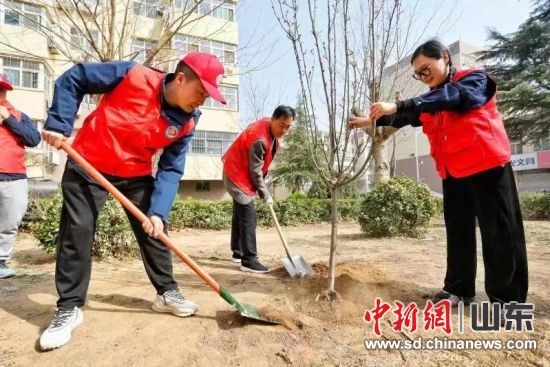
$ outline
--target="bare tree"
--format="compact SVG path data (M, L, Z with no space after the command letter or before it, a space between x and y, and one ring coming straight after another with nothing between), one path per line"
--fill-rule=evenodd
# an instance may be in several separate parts
M356 131L350 132L346 127L350 112L356 115L364 114L358 106L368 106L371 102L391 98L395 91L392 87L396 80L390 81L385 71L388 66L400 60L411 48L409 39L418 2L407 8L401 0L372 0L357 2L346 0L271 0L274 12L293 49L304 105L309 147L319 175L330 189L332 217L328 288L325 294L329 300L338 296L334 288L335 276L335 256L337 244L338 192L341 187L355 180L363 173L373 157L375 165L375 182L389 177L390 170L385 147L388 138L397 130L392 128L369 128L363 136ZM399 74L399 70L394 70L393 79Z
M309 149L319 175L331 192L331 245L329 263L329 283L325 296L329 299L334 299L337 295L334 287L335 273L335 258L337 241L338 211L338 192L341 187L354 180L364 171L370 158L365 159L360 167L356 166L357 161L368 145L356 132L350 132L347 128L347 118L354 102L360 99L361 87L364 80L356 68L352 67L352 46L349 39L351 12L348 0L326 1L322 17L318 11L319 2L315 0L300 1L305 7L305 12L301 12L298 5L298 0L272 0L272 6L283 30L291 42L295 57L301 89L301 98L303 102L305 124L308 132ZM326 26L320 30L321 18Z
M277 90L273 90L269 85L263 82L261 78L259 78L256 72L246 72L245 74L241 74L240 85L241 87L240 92L242 96L247 96L240 99L246 113L244 116L240 115L243 128L252 122L266 115L270 115L277 105L281 104L281 97L283 93L282 86Z
M412 73L408 57L416 46L430 31L431 36L439 34L454 25L458 3L452 1L447 8L448 1L432 2L428 0L420 1L386 0L371 0L361 2L359 13L361 18L352 33L357 46L358 52L353 54L355 63L364 65L365 77L364 91L360 94L362 98L359 102L359 106L368 106L371 102L391 100L397 97L402 99L414 97L426 88L420 83L415 83L411 77ZM390 127L381 127L375 130L366 130L373 139L373 156L375 171L374 183L390 178L393 164L388 161L387 150L389 144L393 150L392 160L395 159L395 139L389 140L397 130Z
M182 51L194 51L196 46L191 41L186 49L172 50L171 39L178 33L186 33L205 16L219 9L226 2L221 2L212 7L204 7L199 10L204 0L163 0L151 1L127 0L29 0L24 3L6 0L5 7L10 17L15 18L25 26L43 35L46 39L51 59L75 63L85 61L138 60L145 64L166 65L180 56ZM7 39L0 42L10 47L16 52L23 53L17 42ZM143 22L152 22L153 26L152 31L142 34ZM139 37L141 44L130 48L132 37ZM220 24L212 33L223 31L224 24ZM34 11L28 11L30 6ZM43 55L33 55L39 57Z

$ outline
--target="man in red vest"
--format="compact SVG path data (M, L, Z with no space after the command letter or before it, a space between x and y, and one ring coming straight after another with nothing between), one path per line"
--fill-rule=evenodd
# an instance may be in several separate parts
M103 94L96 109L86 119L76 136L72 146L130 200L150 218L142 224L129 213L128 218L139 245L146 272L157 293L151 309L158 312L167 312L182 317L189 316L197 312L197 305L182 296L173 277L171 254L168 248L155 238L163 231L184 170L186 154L201 112L198 108L209 96L225 104L225 100L218 90L217 80L224 72L223 66L214 55L206 53L189 53L178 64L174 73L169 74L132 62L112 62L77 64L56 80L53 101L43 133L44 140L56 147L71 135L74 117L85 94ZM83 314L80 308L84 305L91 274L91 249L97 217L107 198L107 192L101 187L73 161L68 160L62 180L63 202L59 234L55 280L59 297L57 310L50 325L40 337L40 346L43 351L60 347L71 339L71 331L83 321ZM163 149L155 177L152 176L152 158L159 149Z
M25 163L25 146L34 147L40 143L40 134L28 116L16 110L6 98L7 92L14 89L4 74L0 74L0 197L0 279L15 276L15 271L6 264L14 245L19 225L27 209L28 197L28 187Z
M295 117L295 110L288 106L281 105L276 108L271 118L265 117L249 125L236 139L222 158L224 165L223 179L225 187L233 199L233 207L231 241L232 258L234 262L241 264L240 270L256 273L265 273L270 270L258 261L256 246L256 212L253 199L256 193L268 204L272 204L273 200L264 181L272 161L279 147L279 138L286 134L293 124Z

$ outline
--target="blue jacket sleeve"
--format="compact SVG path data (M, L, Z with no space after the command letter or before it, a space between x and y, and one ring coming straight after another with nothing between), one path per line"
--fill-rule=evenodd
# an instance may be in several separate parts
M150 207L147 216L155 215L159 216L166 223L179 187L179 183L183 175L186 161L186 156L189 150L189 144L195 133L194 129L189 134L165 148L159 160L154 189L152 194ZM195 125L197 125L201 114L200 110L196 110L193 114Z
M69 137L71 134L75 117L84 95L89 94L102 94L111 91L120 83L130 70L136 63L132 61L111 61L113 62L95 63L84 63L75 65L61 75L55 82L53 101L45 124L43 129L59 132Z
M419 120L420 113L413 110L408 111L398 112L395 114L387 116L383 116L376 120L376 126L388 126L396 128L400 128L404 126L409 125L416 127L423 126Z
M159 160L157 173L155 180L155 186L152 194L150 207L147 216L156 215L160 217L166 223L173 204L179 186L179 182L184 172L186 157L189 147L189 143L194 135L194 131L176 142L165 148Z
M476 71L467 75L457 82L450 82L445 84L441 87L430 91L417 97L398 103L398 112L406 110L413 110L419 112L425 112L432 113L444 110L466 110L482 106L490 100L496 91L496 86L493 80L489 78L486 74L480 71Z
M27 115L22 113L21 116L21 122L17 121L15 117L11 116L4 120L3 122L13 133L19 137L25 146L30 147L34 147L39 144L41 139L40 134L30 119Z

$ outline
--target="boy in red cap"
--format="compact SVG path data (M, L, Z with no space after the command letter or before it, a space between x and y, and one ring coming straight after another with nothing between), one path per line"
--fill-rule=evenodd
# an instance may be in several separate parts
M43 132L43 140L56 147L70 136L76 112L85 94L103 94L98 106L85 120L71 146L77 151L150 218L142 224L129 213L128 218L139 245L146 272L157 293L151 309L158 312L168 312L181 317L189 316L197 312L197 305L182 296L173 277L171 253L156 237L166 229L166 222L183 173L188 147L201 113L198 109L209 96L222 103L226 103L218 89L217 78L224 73L223 66L214 55L206 53L190 53L179 62L174 73L169 74L132 62L112 62L77 64L58 78L55 84L54 97ZM50 325L39 338L42 351L60 347L70 340L72 330L84 320L81 308L84 304L91 273L91 250L97 217L107 198L107 193L74 162L68 160L62 180L63 204L60 224L55 279L59 298L56 312ZM152 177L152 158L159 149L164 149L159 161L156 176Z
M0 74L0 147L0 204L0 279L14 276L16 272L5 263L9 258L14 245L19 225L27 209L28 197L28 187L25 163L25 146L34 147L40 142L40 134L28 116L16 110L6 98L7 92L14 89L4 74Z

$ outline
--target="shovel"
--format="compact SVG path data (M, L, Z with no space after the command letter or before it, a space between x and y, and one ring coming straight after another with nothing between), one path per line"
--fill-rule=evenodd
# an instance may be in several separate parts
M277 218L273 208L273 204L269 203L268 206L272 217L286 252L287 258L280 259L292 279L297 276L301 278L309 274L314 273L311 267L302 256L291 256L286 240L283 234Z
M259 314L256 308L248 304L241 304L231 295L229 291L221 286L211 277L200 268L191 258L178 248L165 233L161 233L158 238L161 241L179 257L183 261L217 293L227 302L236 308L243 317L273 324L278 324L278 322L264 318ZM62 142L60 146L69 156L104 188L120 202L120 204L135 216L142 223L149 218L106 179L77 152L65 142Z

